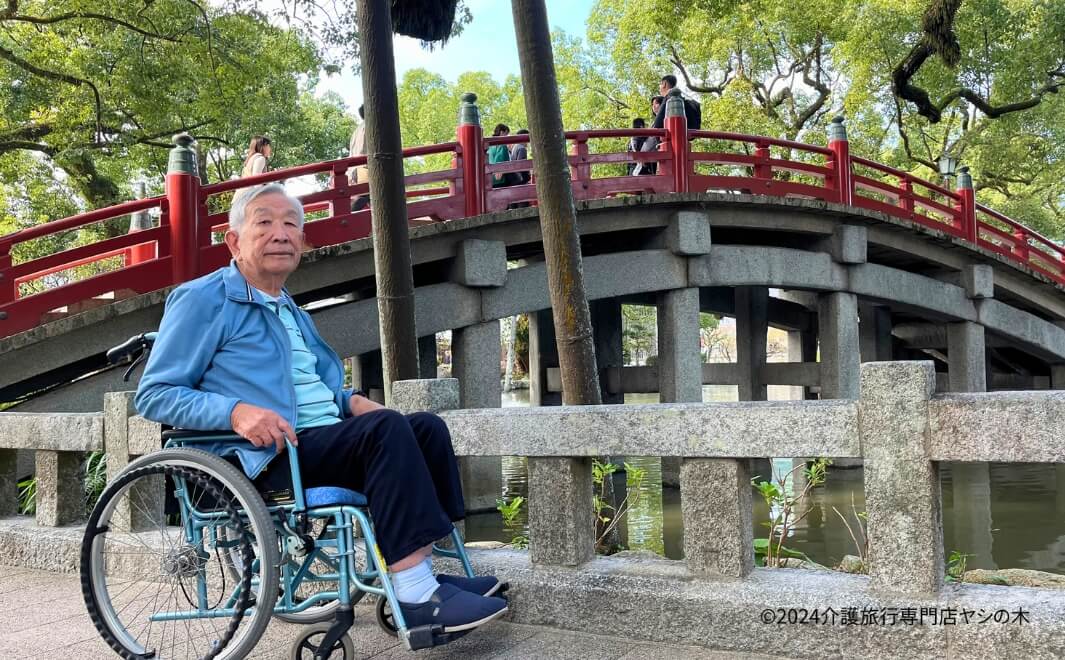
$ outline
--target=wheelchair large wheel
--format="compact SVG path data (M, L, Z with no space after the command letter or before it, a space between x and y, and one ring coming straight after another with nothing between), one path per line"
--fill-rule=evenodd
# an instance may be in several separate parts
M81 550L81 585L89 616L107 644L123 658L173 658L232 659L245 657L257 643L269 621L278 592L278 537L263 501L246 477L226 461L198 449L165 449L133 461L107 487L89 518ZM168 516L161 503L164 483L178 498L180 513ZM227 565L234 552L242 556L247 567L236 580Z

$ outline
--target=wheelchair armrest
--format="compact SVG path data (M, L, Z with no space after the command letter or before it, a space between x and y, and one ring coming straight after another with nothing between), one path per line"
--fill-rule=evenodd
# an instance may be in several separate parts
M185 444L200 442L217 442L246 441L243 437L230 430L208 431L180 429L168 429L161 432L164 443L172 440Z

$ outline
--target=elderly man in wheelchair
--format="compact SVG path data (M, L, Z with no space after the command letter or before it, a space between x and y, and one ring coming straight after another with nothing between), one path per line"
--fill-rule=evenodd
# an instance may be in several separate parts
M225 240L234 258L229 266L178 287L169 295L159 332L138 336L114 353L127 355L151 348L134 402L141 416L179 430L164 431L165 448L134 461L111 482L90 517L82 552L83 593L94 622L106 641L123 657L240 658L256 645L272 615L291 622L314 623L293 645L292 658L351 657L352 606L366 593L378 595L377 621L413 650L445 643L507 613L504 585L492 576L475 577L453 522L465 517L459 475L448 429L440 418L427 412L404 416L344 387L342 361L319 336L309 315L295 304L283 285L301 259L303 206L278 183L243 189L234 199ZM465 575L432 574L433 552L460 560ZM165 484L166 499L151 496ZM449 536L450 550L434 545Z

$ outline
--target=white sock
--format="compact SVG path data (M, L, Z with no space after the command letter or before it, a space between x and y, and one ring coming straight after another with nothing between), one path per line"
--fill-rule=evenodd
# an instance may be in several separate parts
M391 580L398 600L403 603L414 604L427 602L439 585L431 570L431 563L421 562L412 567L404 570L392 573Z

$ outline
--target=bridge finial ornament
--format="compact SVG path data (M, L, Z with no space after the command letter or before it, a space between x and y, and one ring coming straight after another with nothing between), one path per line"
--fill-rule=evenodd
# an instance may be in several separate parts
M958 169L958 180L957 187L960 189L973 189L973 182L969 166L964 166Z
M828 138L829 142L840 141L847 141L848 139L844 123L845 119L842 115L836 115L831 121L828 131Z
M175 145L170 151L168 165L168 173L180 173L194 175L198 175L197 155L194 146L194 138L187 133L181 133L173 136L173 141Z
M685 116L685 111L683 98L679 89L675 87L667 93L666 108L666 117L681 116Z
M461 95L461 101L459 111L459 125L480 125L479 109L476 104L477 98L477 94L468 92Z

